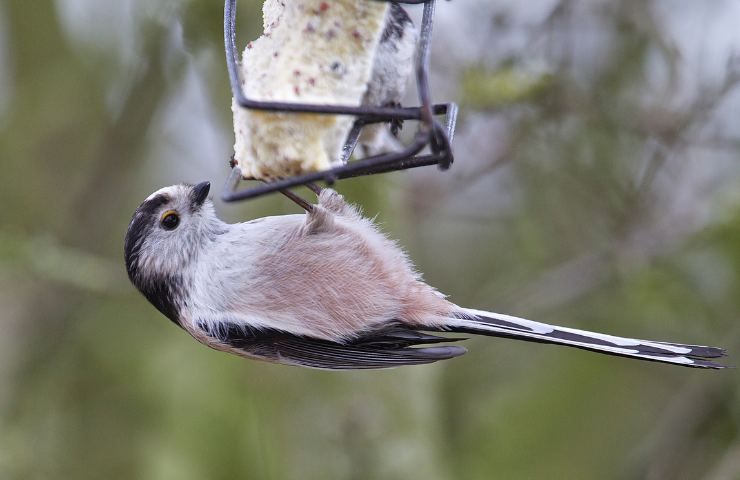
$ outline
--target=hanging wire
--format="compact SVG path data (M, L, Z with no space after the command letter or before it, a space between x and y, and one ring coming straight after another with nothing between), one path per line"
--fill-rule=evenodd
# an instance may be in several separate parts
M454 134L458 109L456 103L432 104L428 77L430 50L435 0L395 0L394 3L413 4L424 4L416 61L416 78L418 95L421 106L406 108L309 104L290 102L257 101L247 98L241 89L242 79L239 71L236 44L236 0L226 0L224 11L224 33L226 62L233 98L240 107L253 110L334 115L351 115L357 118L342 149L342 165L330 169L286 178L239 190L242 179L242 170L232 162L232 171L226 182L222 196L223 201L230 202L248 199L291 188L321 181L331 184L340 179L383 173L436 164L442 170L448 169L454 160L451 145ZM377 155L354 161L350 161L363 127L369 124L393 121L419 120L419 126L412 142L399 151ZM437 120L436 116L444 116L444 125ZM427 146L430 153L420 154Z

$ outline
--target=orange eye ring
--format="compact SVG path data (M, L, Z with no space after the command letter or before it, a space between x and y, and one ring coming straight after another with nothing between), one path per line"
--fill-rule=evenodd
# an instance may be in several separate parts
M180 218L178 213L174 210L168 210L163 213L160 222L161 226L166 230L174 230L178 226L180 222Z

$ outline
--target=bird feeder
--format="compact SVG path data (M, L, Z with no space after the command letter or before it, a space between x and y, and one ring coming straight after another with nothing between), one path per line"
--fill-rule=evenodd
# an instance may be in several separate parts
M226 0L224 11L224 32L226 63L235 107L256 111L281 113L290 115L311 114L352 117L353 121L341 150L340 158L336 165L325 169L267 181L242 188L245 179L241 168L233 158L230 164L232 169L226 183L222 197L222 201L231 202L253 198L279 191L286 193L290 188L322 182L330 185L339 179L371 175L431 165L437 165L440 170L447 170L454 160L451 146L457 115L457 107L454 103L432 104L428 75L429 60L435 0L407 0L394 2L401 4L424 4L416 51L415 68L416 86L420 105L415 107L389 107L369 105L344 105L255 100L247 97L242 87L247 74L258 74L240 69L236 44L236 0ZM411 142L394 151L355 160L351 158L363 130L368 125L394 121L417 122L418 126Z

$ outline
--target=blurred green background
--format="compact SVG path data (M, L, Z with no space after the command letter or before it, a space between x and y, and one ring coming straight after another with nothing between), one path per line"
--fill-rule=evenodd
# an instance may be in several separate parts
M128 283L122 261L122 240L133 209L154 189L182 181L212 180L218 197L232 145L230 99L222 51L222 3L217 0L33 0L0 0L0 429L0 479L659 479L740 479L740 407L737 370L699 371L504 340L469 339L470 354L443 364L376 372L332 373L246 361L202 347L160 315ZM462 110L455 146L458 160L451 171L423 170L341 182L337 188L403 243L427 279L460 304L620 335L726 346L735 365L740 361L740 89L735 88L740 76L739 1L534 1L455 0L438 5L432 68L435 99L460 101ZM251 202L216 206L231 221L297 211L286 199L275 196ZM260 3L241 1L239 15L240 46L261 30Z

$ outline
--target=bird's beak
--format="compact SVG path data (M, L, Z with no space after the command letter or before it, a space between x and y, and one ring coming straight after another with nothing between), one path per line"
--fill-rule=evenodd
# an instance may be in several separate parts
M210 188L210 182L204 181L194 186L191 194L192 202L194 206L198 207L202 206L208 195Z

